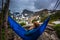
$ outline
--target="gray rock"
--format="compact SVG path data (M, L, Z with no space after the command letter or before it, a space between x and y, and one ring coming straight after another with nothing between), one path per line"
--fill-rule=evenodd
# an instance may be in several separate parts
M43 34L37 39L40 40L59 40L59 38L58 38L56 33L53 28L49 27L47 27L47 28Z

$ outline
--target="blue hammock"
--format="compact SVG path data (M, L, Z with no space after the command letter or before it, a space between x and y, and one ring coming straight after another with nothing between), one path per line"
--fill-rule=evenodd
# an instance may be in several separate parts
M44 31L45 30L48 23L50 19L50 16L44 21L42 25L37 28L33 29L29 31L27 31L19 24L9 16L8 17L8 21L10 25L10 26L14 32L18 35L24 40L37 40L37 39Z

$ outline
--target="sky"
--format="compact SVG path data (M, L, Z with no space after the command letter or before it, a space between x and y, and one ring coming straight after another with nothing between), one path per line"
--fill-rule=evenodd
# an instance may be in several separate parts
M57 0L10 0L10 5L9 9L13 12L21 12L25 9L27 9L33 11L38 11L42 9L53 9L55 4ZM60 4L59 7L56 9L60 9ZM1 5L1 0L0 1L0 5ZM1 7L2 6L0 6L0 7Z

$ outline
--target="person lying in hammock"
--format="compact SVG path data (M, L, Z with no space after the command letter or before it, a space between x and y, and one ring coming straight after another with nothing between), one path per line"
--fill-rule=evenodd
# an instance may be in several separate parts
M28 35L26 36L30 35L29 31L33 30L39 27L40 26L39 22L37 22L36 20L32 22L33 24L33 25L29 27L25 35Z
M39 23L39 21L38 23L36 19L33 21L32 22L33 24L28 30L25 34L27 36L31 35L34 31L35 32L36 29L39 28L41 28L39 30L41 31L41 35L46 28L46 24L47 25L49 19L48 18L43 22L42 27ZM48 20L47 21L47 19L48 19ZM44 25L45 25L45 26L44 27Z
M35 21L31 22L34 24L28 29L31 30L35 28L39 27L40 23L39 25L39 22Z
M24 40L37 40L37 39L44 31L45 30L48 23L50 19L50 17L49 17L44 21L42 25L39 25L39 23L35 21L35 22L32 23L35 25L29 28L31 30L27 31L19 24L9 16L8 17L8 21L10 25L10 26L14 32L18 35Z

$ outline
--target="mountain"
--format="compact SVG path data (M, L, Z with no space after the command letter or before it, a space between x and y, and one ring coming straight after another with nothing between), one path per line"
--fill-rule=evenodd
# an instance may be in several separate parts
M48 9L44 9L36 12L35 13L33 16L38 16L36 15L42 16L46 16L47 13L48 15Z
M24 15L22 16L28 17L32 16L34 12L32 11L30 11L26 9L25 8L21 14Z

